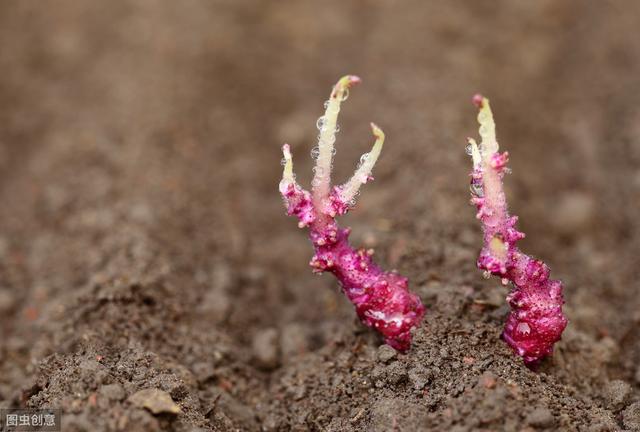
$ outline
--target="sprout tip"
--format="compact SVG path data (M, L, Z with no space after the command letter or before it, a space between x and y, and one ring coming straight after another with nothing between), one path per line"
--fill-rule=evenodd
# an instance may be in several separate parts
M483 107L483 103L485 99L481 94L478 93L474 95L472 99L472 103L478 107L478 108L482 108Z

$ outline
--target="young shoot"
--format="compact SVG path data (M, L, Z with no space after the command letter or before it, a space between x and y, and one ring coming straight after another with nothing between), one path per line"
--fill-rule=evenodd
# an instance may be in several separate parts
M331 187L331 173L338 114L342 103L348 96L350 87L361 82L360 78L349 74L339 80L333 88L326 104L325 114L317 121L320 131L317 151L312 152L316 161L311 193L304 189L296 182L289 144L283 145L284 163L283 174L279 189L283 197L288 214L298 217L300 228L309 227L309 233L315 252L310 262L314 272L330 272L338 279L343 291L354 306L361 321L381 333L386 343L401 351L409 349L411 341L411 329L418 326L424 315L425 309L419 298L408 290L408 279L395 272L385 272L372 261L373 249L353 249L348 241L350 228L339 228L335 220L336 216L346 214L355 204L355 199L361 186L372 179L372 170L380 154L385 138L383 131L372 122L371 126L375 142L371 151L361 157L361 161L353 176L344 185Z
M550 269L546 264L523 253L517 248L516 243L526 235L515 228L518 217L509 215L502 181L507 172L508 152L500 153L495 131L495 126L489 100L477 94L472 100L479 109L478 120L480 127L479 132L481 139L480 145L470 138L468 152L472 156L473 168L471 175L471 201L477 208L477 218L482 224L484 236L482 249L476 265L488 275L492 274L500 277L503 283L511 283L513 288L507 299L512 309L508 317L502 337L528 365L534 364L553 352L553 346L561 337L562 333L568 322L562 311L563 299L561 281L549 279Z

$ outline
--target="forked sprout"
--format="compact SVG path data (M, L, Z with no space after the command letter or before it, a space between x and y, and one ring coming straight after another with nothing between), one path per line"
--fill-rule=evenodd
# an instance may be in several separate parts
M372 261L373 250L354 249L348 244L349 228L339 228L335 220L336 215L343 215L355 206L355 199L362 185L373 179L372 170L380 154L385 138L383 131L375 124L371 124L375 142L371 151L363 156L353 176L344 185L331 187L331 174L338 114L342 103L348 96L350 87L361 82L359 77L348 75L339 80L333 88L329 99L325 105L325 113L318 121L319 132L318 146L312 153L316 161L312 183L312 194L305 190L296 182L289 144L283 145L284 163L283 175L279 188L289 215L295 215L299 220L299 228L308 226L315 253L310 262L314 271L319 273L326 271L333 273L340 283L344 292L355 307L359 317L364 324L377 330L384 336L385 342L397 349L404 351L411 346L411 329L418 325L426 311L419 298L408 290L408 280L395 272L384 272Z

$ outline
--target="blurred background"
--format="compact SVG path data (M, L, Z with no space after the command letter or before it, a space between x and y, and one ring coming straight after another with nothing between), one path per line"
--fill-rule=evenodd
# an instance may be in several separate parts
M545 260L564 282L570 326L564 341L566 352L547 372L562 385L582 389L591 402L569 406L569 417L555 421L569 429L594 405L612 409L603 418L615 418L615 409L600 404L599 384L620 378L638 398L640 348L638 287L640 168L640 3L633 1L292 1L136 1L92 2L22 0L0 4L0 403L4 406L62 406L71 426L81 430L227 428L282 430L385 428L386 413L400 410L395 404L378 408L345 393L324 402L326 380L316 362L361 345L373 353L381 341L355 323L353 312L330 276L313 277L307 264L312 252L304 233L285 214L278 191L282 142L291 143L298 180L308 186L318 116L335 80L348 72L363 78L341 111L334 179L343 182L372 143L368 123L373 120L386 131L387 142L374 173L376 181L364 187L357 210L341 221L354 227L353 242L377 248L382 267L401 269L440 322L480 320L488 329L482 340L504 359L512 358L498 340L507 290L482 279L474 264L482 237L467 195L470 161L464 150L467 136L477 136L476 110L469 100L478 91L491 99L502 149L510 151L513 174L506 179L509 203L527 236L521 248ZM146 385L166 390L184 410L177 420L158 419L125 399ZM472 427L470 419L445 416L447 391L428 407L435 430L455 422ZM303 358L310 366L306 392L296 393L293 376ZM476 318L470 304L493 304L492 318ZM549 388L521 370L523 379L542 394ZM525 420L508 410L497 422ZM354 369L338 363L327 376ZM453 372L438 383L461 379ZM436 320L424 331L438 334ZM123 390L109 397L108 384ZM368 370L367 356L354 361Z

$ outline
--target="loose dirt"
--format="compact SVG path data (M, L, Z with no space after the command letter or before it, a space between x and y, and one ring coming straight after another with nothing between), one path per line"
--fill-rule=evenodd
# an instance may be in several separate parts
M640 430L640 308L638 262L640 254L640 41L637 37L640 3L634 1L598 2L559 1L517 2L334 1L40 2L27 0L0 4L0 407L61 407L65 431L420 431L591 431ZM375 248L378 263L406 274L429 310L408 354L397 354L360 323L331 275L313 276L307 265L312 248L294 220L285 216L278 190L282 142L290 142L300 181L309 184L316 121L333 82L346 72L360 75L365 83L353 90L341 116L334 178L346 178L371 143L368 121L379 123L388 137L372 183L365 186L357 210L340 221L353 227L353 242ZM564 283L570 324L554 355L533 372L498 338L507 312L506 289L496 279L484 280L474 265L481 239L468 191L469 158L464 152L466 136L477 134L476 113L469 99L478 91L491 98L502 148L510 151L513 174L506 179L509 203L527 237L521 248L545 260Z

